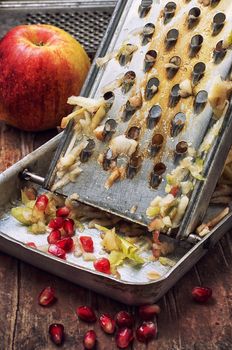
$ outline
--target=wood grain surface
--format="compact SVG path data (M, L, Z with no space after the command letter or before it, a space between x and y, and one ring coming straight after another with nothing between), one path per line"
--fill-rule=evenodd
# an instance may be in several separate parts
M97 323L90 327L77 319L75 312L76 307L86 304L93 306L97 313L106 312L112 315L117 311L128 307L35 268L3 253L0 253L0 350L50 350L58 348L49 340L48 328L51 323L57 322L64 323L66 338L62 349L75 350L83 349L82 340L84 332L92 327L96 330L98 338L97 350L110 350L117 349L113 337L104 335ZM146 345L134 341L130 349L141 350L232 350L232 238L229 232L214 249L205 257L188 273L160 300L159 304L162 310L158 320L158 326L159 332L158 339ZM56 130L37 134L21 132L0 123L0 171L2 171L56 134ZM213 291L213 298L209 304L205 305L196 304L191 298L191 290L193 286L200 284L211 287ZM38 293L47 285L55 286L58 301L49 308L40 307L37 302ZM131 309L138 323L137 309Z

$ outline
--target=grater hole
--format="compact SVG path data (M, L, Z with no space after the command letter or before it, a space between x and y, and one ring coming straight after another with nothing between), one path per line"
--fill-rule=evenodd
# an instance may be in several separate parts
M226 50L223 46L223 42L222 40L218 42L213 52L213 55L214 63L218 64L219 63L223 60L227 52L227 48Z
M205 63L201 62L196 63L193 69L192 76L192 81L193 85L195 85L201 80L204 75L206 67Z
M198 24L201 14L201 12L200 8L196 7L191 8L188 14L188 28L191 29Z
M134 155L135 156L132 156L128 163L126 173L127 178L132 179L136 174L139 170L141 166L142 162L142 158L143 157Z
M160 184L162 180L162 175L165 173L166 169L166 165L164 163L160 162L161 163L156 163L153 168L153 171L151 172L150 179L150 186L153 188L157 188Z
M160 119L162 114L162 110L160 106L158 105L154 105L150 110L148 114L147 121L146 120L147 126L147 128L151 130L152 129L156 126Z
M187 153L188 149L188 145L186 141L179 141L181 142L177 143L176 147L175 152L177 155L183 155Z
M192 37L189 50L189 54L190 58L191 58L195 57L200 50L202 46L203 41L204 39L202 35L196 35Z
M171 135L172 137L176 137L183 129L186 121L186 115L182 112L178 112L174 117L171 122Z
M162 147L164 142L164 138L162 134L154 134L152 138L150 148L150 152L151 156L155 156L160 150Z
M174 107L177 105L181 97L180 94L180 88L179 84L177 84L173 86L170 93L169 100L169 107L173 108Z
M146 53L144 61L144 72L148 72L154 65L157 57L157 52L154 50L150 50Z
M164 10L164 24L168 23L174 16L175 15L176 7L177 7L175 2L169 2L165 5Z
M151 100L156 93L158 92L158 87L159 89L160 82L158 78L154 77L155 78L151 78L148 82L145 89L145 99L147 100Z
M197 114L201 113L204 109L207 103L208 99L208 95L207 91L203 90L202 90L200 91L199 91L195 98L194 103L194 112Z

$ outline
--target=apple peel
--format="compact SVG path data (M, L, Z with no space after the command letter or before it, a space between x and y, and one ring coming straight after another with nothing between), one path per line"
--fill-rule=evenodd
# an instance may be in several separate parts
M90 66L90 61L83 47L69 34L63 30L52 25L38 24L32 25L21 25L11 29L0 41L0 69L1 73L0 78L0 119L13 126L26 131L38 131L45 130L57 127L60 123L62 118L70 113L72 107L67 104L68 97L75 93L79 93L86 77Z

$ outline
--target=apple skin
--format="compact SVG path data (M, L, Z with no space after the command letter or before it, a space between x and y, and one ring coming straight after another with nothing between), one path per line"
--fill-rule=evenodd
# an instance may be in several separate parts
M90 63L88 56L82 46L70 35L64 31L56 27L49 25L22 25L14 28L7 33L0 42L0 120L4 120L8 124L27 131L39 131L53 128L59 125L62 118L72 111L72 106L67 105L67 100L69 96L79 94L89 69Z

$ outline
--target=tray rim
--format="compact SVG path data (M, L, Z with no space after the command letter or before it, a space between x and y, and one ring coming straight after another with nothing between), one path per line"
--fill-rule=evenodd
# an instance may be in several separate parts
M198 249L203 248L205 251L203 255L205 255L210 246L207 242L213 241L215 236L222 230L221 236L225 234L224 226L230 225L232 228L232 212L229 212L229 214L211 231L197 243L191 247L185 255L165 274L159 279L154 281L133 283L125 281L122 281L112 276L108 276L96 271L83 267L82 267L70 262L64 261L54 256L48 254L39 250L34 250L33 248L27 247L24 243L17 240L0 231L0 236L8 241L12 242L19 245L25 249L28 249L36 254L42 254L44 257L51 258L59 263L74 267L78 270L82 270L90 273L94 275L100 276L121 284L131 286L139 286L154 285L158 283L162 282L168 279L173 273L176 270L180 267L187 261L184 260L191 258L192 253L197 251ZM44 155L47 152L51 152L51 149L55 147L58 143L60 138L62 137L62 133L56 136L34 151L29 154L13 165L0 174L0 189L8 179L13 177L17 177L20 172L27 167L34 161L39 157Z
M0 231L0 237L6 240L16 244L20 246L24 249L29 250L37 255L41 255L46 258L51 259L57 262L62 265L71 266L78 270L84 271L97 276L103 277L108 280L111 280L115 282L123 285L134 286L145 286L154 285L164 281L168 279L172 275L174 271L181 267L185 262L185 260L191 257L192 253L197 251L201 247L203 248L203 252L202 257L207 253L207 251L213 247L221 237L217 238L213 243L209 241L222 229L223 231L220 235L221 236L229 232L226 230L224 233L223 227L224 226L230 223L232 224L232 212L230 212L218 225L198 242L194 245L188 251L173 267L159 279L153 281L143 282L130 282L119 279L113 276L109 275L77 265L74 263L66 261L38 249L34 249L22 242L15 239ZM1 178L2 173L0 176L0 187L4 183Z

